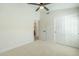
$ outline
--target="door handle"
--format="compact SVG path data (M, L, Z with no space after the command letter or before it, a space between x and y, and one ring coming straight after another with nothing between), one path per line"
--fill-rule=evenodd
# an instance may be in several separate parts
M56 33L56 32L57 31L53 32Z
M43 32L46 32L46 30L43 30Z

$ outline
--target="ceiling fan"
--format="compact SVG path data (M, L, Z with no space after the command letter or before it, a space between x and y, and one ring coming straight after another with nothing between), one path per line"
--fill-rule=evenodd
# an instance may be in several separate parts
M36 10L37 11L40 9L45 9L46 11L50 11L49 10L45 5L51 4L49 3L27 3L29 4L39 6Z

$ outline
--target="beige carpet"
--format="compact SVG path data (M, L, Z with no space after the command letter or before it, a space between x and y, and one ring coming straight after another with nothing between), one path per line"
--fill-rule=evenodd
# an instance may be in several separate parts
M52 41L46 41L38 40L29 44L27 44L25 45L14 49L1 54L0 55L5 56L72 56L73 55L74 56L79 55L79 49L69 47L62 45L57 44Z

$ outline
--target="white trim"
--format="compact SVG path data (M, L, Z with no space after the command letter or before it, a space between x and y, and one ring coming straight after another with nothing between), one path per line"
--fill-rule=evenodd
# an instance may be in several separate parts
M35 40L29 40L31 41L26 41L24 44L24 42L20 44L13 46L9 48L4 49L0 51L0 54L13 49L19 47L30 43L34 41Z

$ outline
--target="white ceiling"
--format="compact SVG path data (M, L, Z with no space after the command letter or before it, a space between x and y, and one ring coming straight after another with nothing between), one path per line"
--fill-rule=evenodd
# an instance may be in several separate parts
M76 7L79 7L79 3L52 3L48 5L45 6L51 11L57 10L61 9L64 9ZM41 12L40 11L40 10L36 12L35 10L40 6L30 5L29 3L29 6L31 6L33 10L37 13ZM42 11L46 11L47 12L46 10L42 10Z
M51 10L49 11L53 10L64 9L76 7L79 7L79 4L77 3L53 3L46 6Z

